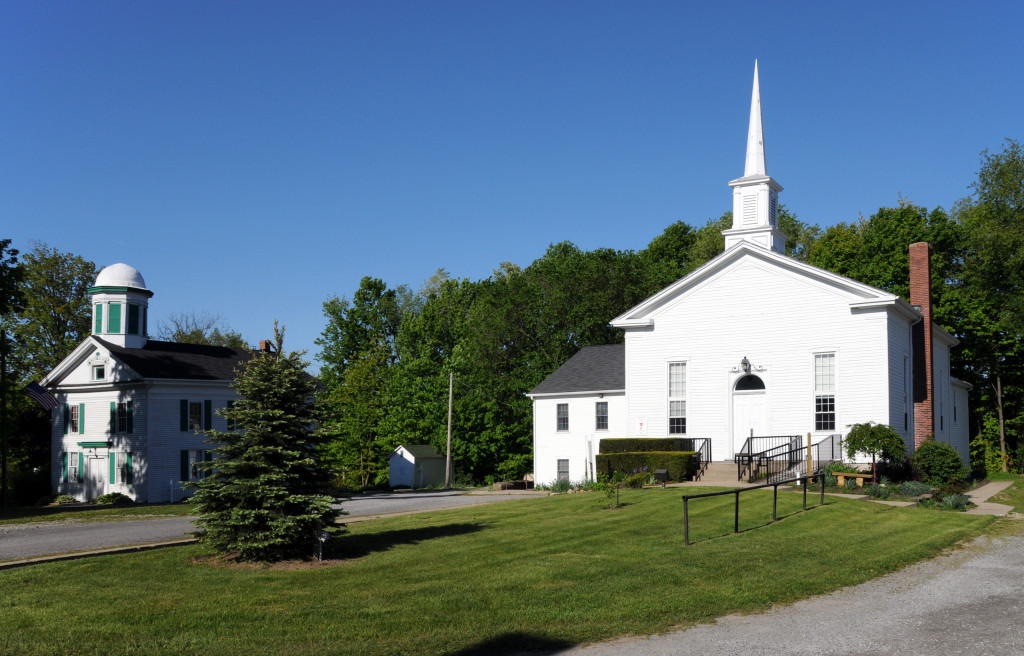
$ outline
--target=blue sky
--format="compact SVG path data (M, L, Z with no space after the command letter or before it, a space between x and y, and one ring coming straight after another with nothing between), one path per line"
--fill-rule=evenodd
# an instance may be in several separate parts
M759 59L768 172L785 187L779 199L802 220L826 226L896 204L900 195L927 208L946 207L968 194L983 149L1000 150L1004 137L1024 138L1023 4L1006 2L752 3L614 2L51 2L3 0L0 11L0 235L26 251L36 239L104 265L122 261L139 268L153 292L150 330L171 312L215 313L252 343L269 336L275 317L288 327L287 346L311 351L323 326L322 303L332 295L351 296L365 274L416 289L440 266L457 278L484 279L504 260L526 266L552 243L570 239L582 248L640 249L676 219L698 226L732 208L728 181L742 175L754 59Z

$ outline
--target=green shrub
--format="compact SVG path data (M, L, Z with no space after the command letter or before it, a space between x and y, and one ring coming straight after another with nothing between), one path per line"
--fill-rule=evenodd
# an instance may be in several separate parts
M844 486L843 487L847 490L854 490L858 487L855 478L846 478L844 482Z
M944 485L951 482L960 481L966 477L967 471L957 450L950 444L929 439L920 445L914 455L914 463L917 468L924 483L936 486Z
M847 465L839 461L833 461L824 466L825 473L830 475L837 472L854 473L858 473L860 470L856 467L851 465Z
M604 453L596 455L596 465L598 474L610 475L617 472L625 474L639 473L646 468L646 472L652 472L657 469L667 469L669 480L678 481L690 480L695 472L692 460L693 452L631 452L627 453Z
M645 471L640 473L637 473L626 476L623 485L628 488L636 489L641 488L646 484L649 477Z
M650 452L694 452L693 439L681 438L607 438L600 441L599 454Z
M568 478L561 478L554 481L550 486L550 490L554 492L561 493L567 492L571 489L572 485Z
M501 481L506 481L521 480L529 471L532 466L532 455L526 454L518 454L509 457L497 466L496 472Z
M869 484L864 487L864 493L876 499L889 499L892 495L892 489L890 486L877 484Z
M112 493L105 494L96 498L95 503L100 504L128 504L133 503L133 499L119 492L114 492Z
M73 504L78 502L75 498L69 495L64 494L56 497L52 502L57 505L62 505Z
M968 496L963 494L951 494L943 497L942 503L949 509L961 512L965 511L970 500Z
M931 493L932 487L924 483L916 481L907 481L899 485L899 493L906 496L913 497L920 496L926 494Z

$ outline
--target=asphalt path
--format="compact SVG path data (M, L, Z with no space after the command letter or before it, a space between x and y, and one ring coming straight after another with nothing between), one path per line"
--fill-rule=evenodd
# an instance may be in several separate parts
M191 532L195 530L193 517L171 517L140 520L93 522L70 520L66 521L0 525L0 562L52 555L178 540L191 537ZM423 492L372 493L342 500L339 506L353 517L429 511L527 498L536 494L497 493L487 494L453 491L427 491Z
M847 656L968 654L975 656L1024 654L1024 535L994 538L984 536L965 547L875 580L759 614L719 618L717 622L659 636L627 638L556 652L568 656L618 656L625 653L655 656L767 656L842 655Z

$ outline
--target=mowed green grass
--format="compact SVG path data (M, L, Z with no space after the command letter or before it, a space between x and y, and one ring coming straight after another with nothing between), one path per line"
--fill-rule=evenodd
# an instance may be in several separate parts
M742 495L741 533L731 535L733 496L691 501L691 547L683 546L681 490L623 490L623 508L609 511L601 493L565 495L355 523L337 544L336 565L307 569L228 569L203 561L201 547L184 547L0 571L0 654L442 654L507 653L530 648L552 648L628 634L650 634L736 612L756 611L870 579L936 553L962 539L981 532L994 518L896 507L833 497L825 505L800 513L800 494L780 494L779 521L770 525L771 492L752 492Z
M40 508L23 507L11 508L0 512L0 525L62 521L118 521L129 519L165 518L171 516L187 516L193 509L189 504L167 504L163 505L131 505L119 506L105 505L67 507L57 506L48 506Z

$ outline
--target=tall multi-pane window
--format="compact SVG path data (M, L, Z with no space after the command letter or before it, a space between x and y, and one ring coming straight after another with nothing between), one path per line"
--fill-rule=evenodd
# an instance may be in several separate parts
M80 409L78 405L72 404L68 406L68 425L70 433L80 433Z
M557 423L556 427L558 431L567 431L569 428L569 422L568 403L557 404Z
M669 363L668 395L669 413L669 435L686 434L686 363Z
M189 430L193 430L197 431L203 429L203 415L202 411L203 405L201 402L189 402Z
M836 425L835 380L835 353L830 353L814 354L814 382L815 404L815 431L834 430Z
M556 480L567 480L569 477L569 459L557 459L557 467Z
M595 430L608 430L608 402L599 401L595 403Z

